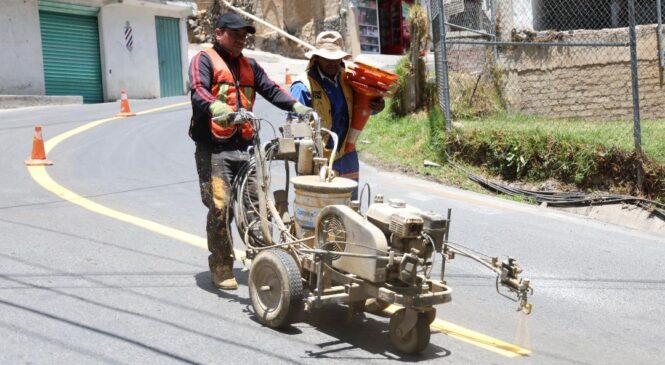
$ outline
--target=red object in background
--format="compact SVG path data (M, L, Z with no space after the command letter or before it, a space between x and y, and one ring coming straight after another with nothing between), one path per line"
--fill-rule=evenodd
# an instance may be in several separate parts
M413 0L382 0L379 4L379 14L381 38L381 53L386 54L400 55L404 54L409 47L410 41L410 36L408 18L408 8L413 4Z

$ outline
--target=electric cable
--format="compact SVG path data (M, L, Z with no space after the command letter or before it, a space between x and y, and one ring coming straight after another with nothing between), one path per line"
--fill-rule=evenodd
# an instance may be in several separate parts
M631 196L621 195L590 195L579 192L561 192L547 191L543 192L513 187L491 181L469 171L453 161L452 157L448 155L448 163L455 169L462 172L471 180L488 190L507 195L527 198L533 200L540 205L544 203L549 206L560 207L591 206L618 204L624 203L634 205L643 209L665 221L665 204L650 200Z

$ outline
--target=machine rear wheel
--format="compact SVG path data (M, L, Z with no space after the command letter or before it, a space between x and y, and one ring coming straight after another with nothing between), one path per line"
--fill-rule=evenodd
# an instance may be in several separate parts
M389 331L391 341L396 348L400 351L407 354L413 354L422 352L429 345L431 332L429 326L429 321L425 313L418 313L416 324L411 330L406 333L400 333L399 327L404 320L406 313L406 309L402 308L394 313L390 318Z
M302 309L303 289L301 274L297 263L293 257L285 251L280 249L272 249L259 252L253 261L249 277L249 292L252 305L260 323L272 328L279 328L291 324L298 312Z

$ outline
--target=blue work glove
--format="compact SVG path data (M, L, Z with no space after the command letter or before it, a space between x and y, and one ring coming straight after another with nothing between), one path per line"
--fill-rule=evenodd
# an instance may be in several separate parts
M299 102L296 102L293 106L293 107L292 111L297 114L303 116L309 114L313 112L313 109Z
M211 113L214 122L219 125L223 127L228 127L231 121L231 117L233 116L233 111L231 107L227 104L221 101L217 100L210 104L209 109Z

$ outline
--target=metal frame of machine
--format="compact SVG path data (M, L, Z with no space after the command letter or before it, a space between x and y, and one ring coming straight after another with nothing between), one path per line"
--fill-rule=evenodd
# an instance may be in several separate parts
M345 303L352 310L381 310L392 304L403 307L391 315L389 326L390 341L403 353L418 353L425 349L430 339L430 325L437 315L434 306L451 301L452 290L444 280L445 264L457 255L468 257L481 263L497 274L497 292L502 285L516 294L522 311L531 312L527 297L532 291L529 280L519 278L521 268L516 260L481 259L469 251L449 243L450 209L446 217L410 206L397 199L384 201L382 196L376 195L363 214L358 201L351 201L351 192L357 186L354 181L335 176L332 166L339 141L334 133L321 127L319 118L314 114L309 118L288 120L282 129L282 136L262 145L259 135L260 122L249 112L242 110L236 114L236 123L252 121L256 129L252 159L234 182L229 217L235 216L236 224L246 246L246 258L252 260L249 278L249 295L259 322L271 328L279 328L291 324L300 310L316 308L328 303ZM285 162L285 188L273 191L271 167L275 161ZM436 252L442 255L441 276L438 280L430 277ZM328 133L334 144L333 152L324 150L321 133ZM248 181L255 172L259 191L253 192ZM289 209L290 184L295 188L294 210ZM290 177L292 167L298 176Z

